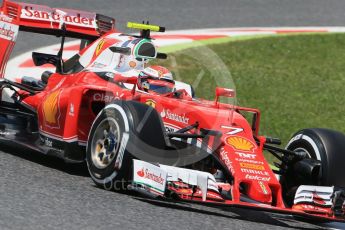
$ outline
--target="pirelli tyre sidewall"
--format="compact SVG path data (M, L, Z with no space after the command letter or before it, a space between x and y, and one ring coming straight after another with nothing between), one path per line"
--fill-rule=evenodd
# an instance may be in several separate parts
M124 102L107 105L101 112L100 112L96 118L93 123L90 131L87 145L86 160L89 172L93 180L98 186L102 186L106 189L113 189L116 182L124 182L128 180L130 175L131 169L132 158L126 149L128 143L129 135L131 135L131 130L133 126L133 121L131 115L126 107ZM92 142L101 124L108 121L115 122L118 126L119 136L119 140L116 141L119 142L118 150L116 151L116 155L106 167L101 168L97 167L92 158Z
M145 160L144 148L151 145L150 152L159 149L165 149L166 145L166 140L164 130L164 126L160 116L155 109L145 104L134 101L117 101L112 104L107 105L97 116L93 123L90 131L87 145L86 160L89 172L93 180L98 186L102 186L106 189L113 189L117 185L116 190L121 190L126 189L125 185L132 179L133 163L133 159L140 159ZM97 167L93 158L92 160L92 155L95 150L93 143L95 136L100 136L97 129L103 125L101 124L108 121L109 121L117 125L119 132L119 138L117 141L119 145L115 158L105 167ZM119 185L122 189L117 189Z
M305 149L309 153L310 157L321 161L321 177L318 185L345 187L345 163L345 135L339 132L332 130L328 129L316 128L311 129L305 129L300 131L293 135L286 147L288 149L294 151L298 149Z

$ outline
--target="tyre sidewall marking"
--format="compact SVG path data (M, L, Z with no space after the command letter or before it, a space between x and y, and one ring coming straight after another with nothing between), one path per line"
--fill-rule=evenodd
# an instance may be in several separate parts
M121 115L124 125L125 132L123 132L122 136L121 143L118 155L115 161L113 162L117 162L117 163L122 166L122 162L124 158L124 155L126 147L128 142L129 136L129 125L128 118L124 110L120 105L116 104L110 104L105 107L96 117L92 124L90 133L89 134L87 146L87 150L90 151L89 148L89 141L91 137L91 132L95 126L95 124L101 117L102 116L107 116L106 111L106 110L111 109L113 109ZM118 171L114 170L114 172L109 176L107 176L103 179L97 178L91 170L92 165L89 165L89 164L88 160L86 160L89 172L93 180L100 184L107 184L113 181L118 174ZM125 137L127 133L127 139L126 136L124 141L124 135Z

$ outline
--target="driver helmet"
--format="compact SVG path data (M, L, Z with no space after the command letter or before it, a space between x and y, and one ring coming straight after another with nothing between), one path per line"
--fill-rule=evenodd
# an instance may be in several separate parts
M175 83L173 79L172 73L166 68L162 66L151 66L146 68L139 73L138 81L137 85L139 89L148 92L154 92L160 94L164 94L169 93L174 91Z

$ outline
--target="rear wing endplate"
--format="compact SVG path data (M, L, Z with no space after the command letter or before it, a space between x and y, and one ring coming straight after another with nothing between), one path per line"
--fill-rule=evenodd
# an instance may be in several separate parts
M19 31L25 31L60 36L62 24L66 24L66 37L94 40L101 36L101 35L110 31L115 30L115 19L102 15L90 12L59 8L51 8L47 6L15 2L4 0L0 10L0 14L4 15L12 19L19 27Z

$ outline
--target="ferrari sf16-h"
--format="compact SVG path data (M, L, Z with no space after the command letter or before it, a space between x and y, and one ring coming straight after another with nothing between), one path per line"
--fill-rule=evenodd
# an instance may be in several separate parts
M39 152L63 158L67 162L86 162L92 180L99 186L110 189L121 183L122 189L128 189L153 198L186 202L198 202L213 205L242 207L288 214L327 221L345 221L345 194L343 188L345 184L345 138L343 134L328 129L305 129L296 133L285 148L280 148L280 139L259 135L260 112L256 109L241 107L231 103L224 103L220 98L235 98L235 90L219 87L215 88L215 101L196 98L191 85L174 80L170 77L162 78L164 68L151 68L146 72L150 60L167 58L166 54L158 52L152 40L151 31L164 32L166 28L147 24L128 23L128 27L140 30L140 35L131 35L117 32L113 18L98 14L76 10L52 8L45 6L14 2L5 0L0 10L0 72L1 76L0 89L0 138L2 143L14 143ZM11 76L4 78L6 65L16 40L19 30L61 37L61 48L57 54L31 53L35 66L52 65L56 67L55 72L43 71L42 76ZM80 51L66 61L63 57L65 37L80 40ZM279 161L272 170L264 156L264 151L272 154Z

